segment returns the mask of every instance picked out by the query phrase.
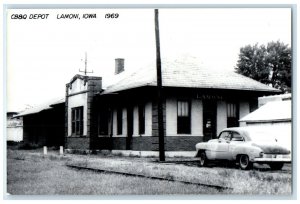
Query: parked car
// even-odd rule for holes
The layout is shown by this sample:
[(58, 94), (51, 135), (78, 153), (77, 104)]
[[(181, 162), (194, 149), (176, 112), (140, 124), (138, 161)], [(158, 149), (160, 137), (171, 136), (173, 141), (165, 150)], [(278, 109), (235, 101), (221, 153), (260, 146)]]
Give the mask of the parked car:
[(240, 168), (244, 170), (253, 168), (253, 163), (261, 163), (268, 164), (272, 170), (281, 170), (284, 164), (291, 162), (291, 155), (290, 150), (280, 145), (277, 140), (272, 134), (268, 133), (262, 131), (247, 127), (235, 127), (233, 128), (227, 128), (222, 131), (219, 135), (217, 139), (212, 139), (207, 142), (203, 142), (196, 144), (196, 157), (200, 157), (200, 166), (206, 166), (210, 160), (226, 160), (236, 162), (238, 163)]

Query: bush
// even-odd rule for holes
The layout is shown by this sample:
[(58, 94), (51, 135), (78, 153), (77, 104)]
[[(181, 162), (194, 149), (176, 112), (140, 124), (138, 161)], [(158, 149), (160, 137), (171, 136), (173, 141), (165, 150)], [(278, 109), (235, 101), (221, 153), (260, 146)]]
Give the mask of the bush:
[(19, 146), (21, 142), (11, 141), (7, 141), (7, 149), (9, 149), (13, 150), (18, 149), (18, 145)]
[(7, 141), (7, 146), (16, 146), (20, 144), (20, 142), (18, 141)]
[(48, 147), (48, 150), (59, 150), (60, 148), (60, 146), (52, 146)]
[(23, 142), (19, 144), (18, 149), (25, 150), (30, 150), (40, 148), (40, 146), (38, 144), (34, 143), (23, 143)]

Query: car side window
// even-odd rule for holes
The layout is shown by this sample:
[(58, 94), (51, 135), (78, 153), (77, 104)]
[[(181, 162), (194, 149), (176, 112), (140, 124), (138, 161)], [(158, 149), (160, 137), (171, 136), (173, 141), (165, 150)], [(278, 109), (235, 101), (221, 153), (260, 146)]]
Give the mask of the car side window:
[(230, 135), (231, 137), (230, 132), (226, 131), (225, 131), (221, 133), (219, 137), (219, 139), (222, 139), (228, 141), (230, 140)]
[(232, 132), (232, 136), (231, 141), (244, 141), (244, 139), (240, 134), (236, 132)]

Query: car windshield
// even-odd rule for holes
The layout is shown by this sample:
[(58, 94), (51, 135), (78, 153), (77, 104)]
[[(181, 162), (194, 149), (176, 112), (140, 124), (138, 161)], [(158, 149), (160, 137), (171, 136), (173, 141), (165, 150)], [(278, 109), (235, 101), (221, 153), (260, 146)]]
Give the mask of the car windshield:
[(264, 141), (268, 142), (271, 141), (277, 141), (276, 138), (272, 132), (262, 131), (257, 130), (255, 131), (256, 130), (252, 130), (247, 132), (249, 133), (248, 134), (252, 142), (253, 141)]

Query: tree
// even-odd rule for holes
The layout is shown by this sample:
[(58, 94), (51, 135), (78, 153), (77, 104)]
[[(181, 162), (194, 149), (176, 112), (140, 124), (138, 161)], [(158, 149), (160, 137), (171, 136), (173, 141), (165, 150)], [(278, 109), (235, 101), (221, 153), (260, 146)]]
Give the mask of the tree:
[(248, 45), (240, 49), (239, 59), (235, 68), (236, 72), (256, 80), (260, 82), (281, 90), (284, 92), (291, 92), (291, 48), (283, 43), (279, 41), (276, 42), (270, 42), (266, 45), (268, 46), (255, 44), (254, 46)]

